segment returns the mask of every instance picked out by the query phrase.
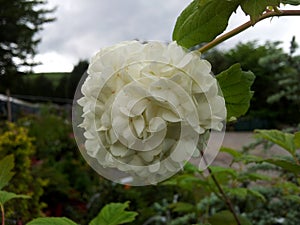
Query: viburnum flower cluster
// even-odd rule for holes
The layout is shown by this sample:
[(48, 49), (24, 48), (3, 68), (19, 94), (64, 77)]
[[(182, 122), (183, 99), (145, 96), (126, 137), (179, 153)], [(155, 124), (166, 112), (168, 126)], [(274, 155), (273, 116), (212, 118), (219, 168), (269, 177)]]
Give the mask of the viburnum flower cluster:
[(85, 145), (85, 150), (90, 157), (95, 158), (102, 167), (113, 168), (147, 180), (152, 184), (165, 179), (177, 172), (190, 158), (199, 156), (199, 136), (210, 130), (221, 130), (226, 116), (225, 99), (221, 96), (216, 79), (211, 74), (211, 66), (209, 62), (200, 58), (199, 54), (185, 50), (174, 42), (167, 44), (156, 42), (141, 43), (137, 41), (129, 41), (102, 49), (93, 57), (87, 71), (88, 75), (81, 88), (83, 97), (78, 100), (78, 104), (83, 108), (83, 121), (79, 126), (84, 129)]

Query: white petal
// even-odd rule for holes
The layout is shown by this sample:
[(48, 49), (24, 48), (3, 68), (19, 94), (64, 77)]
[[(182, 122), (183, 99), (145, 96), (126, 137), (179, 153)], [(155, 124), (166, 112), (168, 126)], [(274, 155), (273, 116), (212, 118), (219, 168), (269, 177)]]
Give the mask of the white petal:
[(158, 115), (162, 117), (165, 120), (171, 122), (178, 122), (182, 121), (182, 120), (178, 114), (176, 113), (178, 112), (174, 112), (170, 110), (164, 108), (160, 108), (162, 109), (159, 109)]
[(166, 122), (162, 119), (159, 117), (155, 117), (151, 119), (149, 123), (149, 129), (148, 127), (149, 132), (157, 132), (162, 130), (166, 128)]
[(142, 135), (142, 133), (145, 128), (145, 122), (143, 116), (137, 116), (133, 118), (132, 119), (133, 126), (138, 137), (141, 137)]
[(125, 156), (128, 150), (128, 149), (121, 144), (119, 143), (111, 145), (110, 149), (111, 153), (115, 156), (119, 156), (121, 157)]
[(150, 172), (153, 173), (157, 172), (160, 168), (160, 162), (157, 162), (157, 163), (149, 165), (149, 167), (148, 167)]

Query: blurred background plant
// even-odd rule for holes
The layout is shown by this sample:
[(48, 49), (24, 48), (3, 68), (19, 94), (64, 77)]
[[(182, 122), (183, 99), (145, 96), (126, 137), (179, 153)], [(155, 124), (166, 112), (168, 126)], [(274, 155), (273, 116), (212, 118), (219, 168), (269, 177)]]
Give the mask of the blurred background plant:
[[(80, 60), (71, 73), (33, 73), (31, 70), (35, 63), (32, 59), (36, 52), (36, 47), (40, 40), (35, 36), (42, 28), (44, 24), (55, 20), (51, 16), (55, 9), (47, 9), (46, 1), (0, 0), (0, 93), (0, 162), (10, 157), (15, 159), (14, 178), (1, 188), (0, 197), (0, 206), (4, 205), (5, 196), (16, 196), (5, 192), (16, 193), (21, 198), (27, 196), (31, 199), (17, 199), (13, 201), (5, 201), (5, 224), (24, 224), (35, 217), (44, 216), (66, 217), (71, 218), (59, 220), (73, 224), (86, 224), (89, 220), (91, 225), (96, 225), (104, 214), (112, 218), (118, 215), (106, 213), (118, 209), (122, 213), (127, 208), (138, 213), (124, 214), (129, 218), (126, 223), (147, 225), (236, 224), (232, 210), (243, 225), (251, 224), (266, 225), (300, 225), (299, 217), (300, 199), (299, 131), (300, 91), (300, 56), (295, 53), (298, 47), (295, 36), (292, 38), (289, 53), (282, 50), (280, 42), (267, 42), (261, 45), (256, 41), (239, 44), (228, 50), (214, 49), (203, 54), (212, 64), (214, 74), (218, 74), (236, 63), (240, 63), (243, 70), (252, 70), (257, 77), (252, 87), (254, 94), (249, 111), (235, 123), (228, 126), (228, 130), (240, 131), (271, 128), (292, 128), (283, 132), (272, 130), (257, 131), (257, 140), (242, 149), (221, 148), (221, 152), (231, 159), (226, 166), (214, 165), (204, 172), (189, 164), (177, 175), (157, 186), (139, 187), (124, 186), (106, 180), (98, 176), (82, 158), (77, 148), (72, 131), (70, 109), (75, 90), (88, 65), (88, 61)], [(285, 149), (283, 154), (277, 155), (270, 154), (270, 146), (276, 144)], [(41, 218), (28, 223), (34, 225), (45, 223), (52, 224), (55, 218)], [(292, 4), (300, 4), (298, 0), (288, 0), (280, 2)], [(214, 0), (201, 3), (211, 2), (218, 5), (227, 3)], [(265, 8), (271, 1), (259, 1)], [(14, 117), (9, 116), (10, 110), (17, 111)], [(0, 165), (0, 179), (4, 170)], [(103, 214), (97, 214), (101, 209), (105, 209)], [(6, 97), (15, 97), (11, 102)], [(115, 204), (111, 202), (125, 202), (122, 204)], [(30, 101), (33, 105), (20, 100)], [(209, 19), (215, 19), (209, 13)], [(7, 124), (6, 120), (15, 120)], [(216, 29), (221, 26), (211, 26)], [(257, 152), (258, 146), (262, 150)]]

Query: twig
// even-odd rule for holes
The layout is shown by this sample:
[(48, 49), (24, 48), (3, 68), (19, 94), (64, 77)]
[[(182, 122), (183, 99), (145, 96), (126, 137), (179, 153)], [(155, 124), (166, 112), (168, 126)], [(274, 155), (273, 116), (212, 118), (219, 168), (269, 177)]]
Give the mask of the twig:
[(300, 16), (300, 10), (277, 10), (273, 11), (268, 11), (259, 17), (257, 21), (251, 21), (251, 20), (222, 35), (218, 37), (212, 41), (208, 43), (202, 47), (197, 50), (203, 53), (203, 52), (207, 51), (217, 45), (226, 40), (247, 29), (252, 26), (253, 26), (260, 21), (264, 20), (264, 19), (276, 16)]
[(231, 212), (234, 218), (238, 225), (241, 225), (241, 223), (234, 209), (233, 205), (231, 201), (225, 193), (218, 181), (214, 175), (209, 167), (207, 169), (209, 173), (217, 187), (223, 198), (224, 199), (226, 204), (228, 208)]
[[(228, 208), (231, 212), (234, 218), (237, 223), (237, 225), (241, 225), (241, 223), (234, 209), (233, 205), (231, 201), (228, 197), (224, 191), (222, 187), (219, 183), (217, 179), (214, 174), (213, 174), (211, 169), (208, 166), (207, 168), (209, 174), (212, 178), (212, 179), (216, 185), (218, 190), (220, 193)], [(200, 152), (205, 163), (207, 164), (207, 162), (204, 155), (202, 151), (200, 149)]]
[(5, 225), (5, 217), (4, 208), (2, 204), (0, 204), (1, 211), (2, 219), (2, 225)]

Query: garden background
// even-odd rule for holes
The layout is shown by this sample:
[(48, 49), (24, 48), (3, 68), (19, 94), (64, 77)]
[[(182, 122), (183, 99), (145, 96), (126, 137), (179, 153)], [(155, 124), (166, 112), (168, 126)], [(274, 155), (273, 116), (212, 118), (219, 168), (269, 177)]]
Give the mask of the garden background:
[[(71, 73), (34, 73), (30, 70), (26, 71), (19, 69), (24, 65), (30, 68), (35, 64), (26, 59), (35, 53), (38, 42), (35, 38), (35, 33), (41, 29), (44, 23), (55, 22), (51, 15), (54, 11), (41, 8), (36, 12), (32, 9), (43, 6), (44, 2), (19, 0), (13, 2), (2, 0), (1, 22), (0, 41), (1, 45), (0, 107), (0, 161), (10, 154), (14, 157), (13, 177), (3, 190), (29, 196), (29, 199), (15, 199), (5, 203), (5, 224), (24, 224), (38, 217), (67, 217), (79, 224), (85, 224), (95, 218), (103, 207), (112, 202), (126, 203), (130, 210), (138, 213), (133, 224), (213, 224), (237, 224), (232, 210), (238, 212), (240, 224), (273, 225), (277, 224), (296, 225), (300, 224), (299, 155), (296, 149), (299, 148), (300, 100), (300, 57), (297, 53), (298, 48), (297, 37), (290, 36), (290, 50), (283, 50), (281, 41), (269, 41), (263, 44), (254, 40), (250, 42), (241, 42), (233, 48), (226, 50), (215, 48), (202, 54), (212, 65), (213, 74), (218, 74), (239, 62), (243, 71), (252, 71), (256, 77), (251, 88), (254, 92), (248, 112), (236, 120), (227, 124), (225, 141), (228, 145), (223, 147), (217, 159), (210, 168), (209, 174), (205, 174), (189, 164), (184, 171), (164, 182), (155, 186), (135, 187), (113, 183), (103, 178), (90, 168), (80, 154), (73, 135), (71, 115), (73, 97), (78, 84), (88, 65), (88, 60), (78, 60)], [(11, 25), (25, 15), (28, 17), (34, 29)], [(246, 136), (245, 143), (236, 141), (240, 134)], [(21, 59), (21, 63), (16, 63), (15, 57)], [(8, 18), (5, 24), (3, 18)], [(278, 157), (272, 158), (275, 153)]]

